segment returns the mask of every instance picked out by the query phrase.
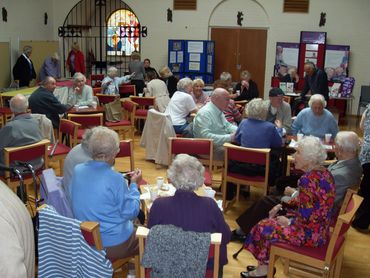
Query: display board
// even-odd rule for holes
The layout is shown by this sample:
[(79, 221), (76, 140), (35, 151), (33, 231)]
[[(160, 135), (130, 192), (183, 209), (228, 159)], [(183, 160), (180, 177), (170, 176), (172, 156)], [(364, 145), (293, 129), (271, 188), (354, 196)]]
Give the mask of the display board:
[(348, 67), (350, 50), (350, 46), (346, 45), (326, 45), (325, 57), (325, 61), (324, 65), (329, 81), (336, 82), (342, 82), (348, 75)]
[(293, 68), (297, 69), (298, 65), (299, 51), (299, 43), (298, 43), (277, 42), (276, 45), (276, 54), (274, 70), (274, 76), (283, 76), (288, 73), (287, 72), (289, 68)]
[(8, 42), (0, 42), (0, 58), (2, 71), (1, 69), (0, 74), (0, 88), (6, 88), (10, 86), (11, 80), (10, 60), (11, 55), (10, 54), (10, 43)]

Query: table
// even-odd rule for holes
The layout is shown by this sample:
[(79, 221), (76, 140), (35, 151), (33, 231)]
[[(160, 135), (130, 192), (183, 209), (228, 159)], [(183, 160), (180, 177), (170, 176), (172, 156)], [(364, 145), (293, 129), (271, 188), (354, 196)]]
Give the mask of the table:
[(29, 95), (30, 95), (40, 86), (37, 86), (33, 87), (29, 87), (21, 89), (5, 92), (1, 93), (1, 97), (6, 98), (10, 98), (18, 94), (22, 94), (26, 96)]
[(71, 109), (67, 111), (67, 114), (71, 113), (74, 114), (86, 114), (103, 113), (103, 114), (105, 113), (105, 109), (104, 106), (98, 106), (95, 108), (88, 106), (82, 106), (78, 108), (74, 107), (71, 108)]

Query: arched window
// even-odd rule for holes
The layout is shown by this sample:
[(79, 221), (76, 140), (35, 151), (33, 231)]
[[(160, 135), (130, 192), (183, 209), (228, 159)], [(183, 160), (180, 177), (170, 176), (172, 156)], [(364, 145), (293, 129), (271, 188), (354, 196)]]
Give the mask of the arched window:
[(135, 52), (140, 52), (140, 25), (138, 20), (136, 16), (132, 11), (125, 9), (121, 9), (112, 13), (108, 19), (107, 24), (107, 44), (106, 42), (107, 55), (111, 55), (115, 56), (117, 55), (122, 56), (120, 55), (130, 56), (132, 52), (137, 51)]

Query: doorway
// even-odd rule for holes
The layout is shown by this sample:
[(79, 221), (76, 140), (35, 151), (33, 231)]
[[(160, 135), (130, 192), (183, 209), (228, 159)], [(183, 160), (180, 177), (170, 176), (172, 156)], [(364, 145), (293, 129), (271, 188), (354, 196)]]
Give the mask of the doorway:
[(211, 40), (215, 41), (215, 79), (218, 79), (221, 72), (226, 71), (231, 73), (234, 81), (240, 81), (240, 72), (247, 69), (251, 74), (253, 79), (257, 84), (259, 91), (259, 97), (264, 98), (264, 93), (265, 71), (266, 57), (267, 29), (228, 28), (219, 28), (211, 27)]

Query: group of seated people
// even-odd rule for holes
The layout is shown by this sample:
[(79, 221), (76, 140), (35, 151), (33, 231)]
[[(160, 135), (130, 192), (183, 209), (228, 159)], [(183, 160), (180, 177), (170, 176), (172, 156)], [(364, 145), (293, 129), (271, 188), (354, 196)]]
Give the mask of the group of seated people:
[[(332, 114), (327, 110), (325, 98), (320, 94), (311, 95), (308, 108), (304, 108), (292, 122), (290, 105), (283, 101), (284, 93), (278, 88), (272, 88), (269, 92), (269, 101), (258, 98), (258, 90), (247, 71), (232, 91), (227, 80), (218, 80), (211, 95), (203, 92), (204, 81), (184, 78), (177, 81), (177, 89), (171, 96), (165, 80), (160, 80), (149, 71), (145, 94), (156, 97), (155, 109), (170, 115), (176, 133), (181, 133), (190, 126), (192, 137), (213, 139), (215, 160), (223, 160), (223, 143), (233, 142), (244, 147), (255, 148), (282, 148), (285, 134), (302, 134), (307, 135), (298, 142), (294, 159), (295, 168), (303, 173), (288, 180), (279, 179), (280, 173), (275, 167), (271, 167), (274, 175), (270, 177), (275, 186), (275, 195), (264, 196), (237, 219), (239, 228), (231, 232), (217, 204), (210, 198), (197, 196), (194, 191), (204, 183), (204, 167), (196, 158), (183, 154), (178, 155), (168, 169), (168, 178), (177, 190), (174, 196), (155, 200), (149, 214), (148, 227), (171, 224), (189, 231), (222, 233), (220, 264), (220, 275), (227, 261), (227, 243), (231, 240), (241, 240), (258, 261), (258, 266), (249, 266), (241, 273), (241, 277), (266, 277), (270, 247), (273, 242), (287, 242), (293, 245), (315, 247), (321, 246), (328, 241), (330, 223), (334, 220), (347, 188), (359, 183), (362, 173), (361, 165), (358, 158), (359, 139), (356, 133), (347, 131), (338, 132), (338, 125)], [(134, 219), (138, 216), (140, 208), (140, 196), (138, 185), (143, 177), (140, 169), (130, 173), (130, 183), (114, 168), (115, 157), (119, 151), (119, 136), (115, 131), (99, 126), (85, 132), (82, 142), (70, 151), (64, 163), (64, 173), (63, 188), (75, 216), (80, 221), (99, 221), (102, 242), (109, 259), (125, 258), (138, 253), (138, 242), (135, 236)], [(39, 88), (27, 99), (22, 95), (17, 95), (10, 100), (10, 107), (15, 117), (0, 132), (0, 151), (5, 147), (30, 144), (42, 140), (39, 129), (27, 112), (28, 104), (33, 113), (45, 114), (57, 129), (60, 115), (74, 105), (91, 105), (93, 95), (91, 87), (86, 84), (86, 77), (80, 73), (75, 73), (73, 86), (69, 91), (64, 105), (53, 94), (56, 84), (54, 77), (46, 77)], [(102, 83), (102, 90), (108, 94), (117, 94), (119, 84), (128, 81), (131, 76), (117, 77), (117, 70), (111, 67)], [(323, 167), (327, 153), (321, 141), (329, 132), (334, 139), (334, 149), (337, 160), (327, 168)], [(234, 101), (248, 100), (245, 111), (237, 109)], [(234, 164), (234, 170), (243, 173), (250, 170)], [(196, 113), (191, 125), (186, 121), (190, 113)], [(286, 215), (279, 215), (282, 206), (287, 207)], [(272, 163), (279, 163), (279, 158), (271, 159)], [(243, 112), (247, 118), (242, 119)]]

